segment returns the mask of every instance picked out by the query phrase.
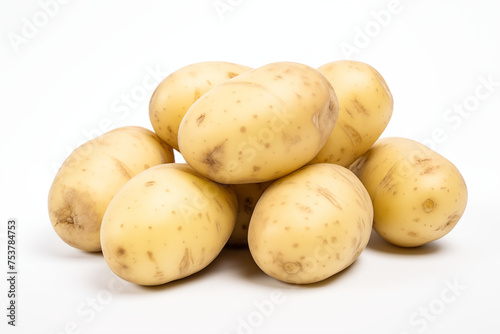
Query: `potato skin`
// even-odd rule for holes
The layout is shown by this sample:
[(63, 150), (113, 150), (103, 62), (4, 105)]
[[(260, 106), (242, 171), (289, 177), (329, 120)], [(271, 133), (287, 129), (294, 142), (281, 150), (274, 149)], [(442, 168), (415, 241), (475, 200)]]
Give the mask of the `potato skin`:
[(313, 158), (324, 144), (334, 127), (338, 112), (337, 98), (330, 84), (322, 74), (310, 67), (302, 64), (287, 62), (280, 62), (266, 65), (251, 71), (244, 73), (213, 88), (192, 105), (181, 122), (178, 139), (180, 151), (188, 164), (203, 175), (217, 182), (229, 184), (258, 183), (270, 181), (283, 176), (303, 166)]
[(248, 242), (251, 253), (255, 261), (262, 270), (270, 276), (285, 282), (299, 284), (314, 283), (325, 279), (339, 272), (352, 264), (366, 247), (371, 233), (372, 226), (373, 210), (368, 193), (356, 176), (346, 168), (333, 164), (315, 164), (306, 166), (276, 181), (263, 193), (256, 206), (249, 227)]
[(115, 194), (131, 177), (152, 166), (174, 161), (173, 150), (152, 132), (144, 128), (133, 126), (128, 126), (115, 129), (85, 143), (73, 151), (64, 162), (55, 177), (48, 194), (48, 207), (50, 220), (54, 229), (61, 239), (71, 246), (85, 251), (96, 252), (101, 251), (100, 240), (100, 228), (103, 215), (111, 199)]
[(359, 178), (369, 192), (374, 208), (374, 230), (387, 241), (395, 245), (403, 247), (413, 247), (420, 246), (443, 237), (453, 229), (465, 211), (467, 200), (467, 189), (465, 181), (456, 166), (439, 154), (420, 143), (406, 138), (393, 137), (380, 139), (373, 147), (349, 167)]
[(208, 61), (189, 65), (179, 69), (168, 76), (160, 83), (153, 93), (149, 105), (149, 115), (151, 123), (158, 136), (175, 149), (179, 150), (177, 137), (180, 123), (185, 114), (191, 105), (201, 96), (213, 87), (251, 69), (250, 67), (232, 63), (219, 61)]
[(232, 188), (236, 195), (238, 200), (238, 211), (234, 229), (227, 243), (228, 246), (235, 247), (248, 247), (248, 228), (255, 206), (263, 192), (272, 184), (272, 180), (271, 182), (244, 184), (238, 184), (228, 185)]
[(319, 67), (318, 71), (325, 75), (332, 85), (336, 93), (339, 105), (339, 116), (335, 127), (325, 145), (310, 163), (318, 163), (325, 162), (338, 164), (347, 167), (368, 150), (384, 131), (391, 118), (393, 110), (393, 97), (384, 79), (376, 69), (364, 62), (345, 60), (340, 60), (329, 63)]
[(130, 282), (141, 285), (159, 285), (188, 276), (205, 268), (219, 253), (227, 241), (233, 229), (237, 210), (237, 202), (235, 194), (228, 188), (202, 177), (187, 165), (178, 163), (155, 166), (139, 174), (126, 183), (113, 198), (104, 216), (101, 231), (101, 239), (103, 255), (110, 269), (118, 276)]

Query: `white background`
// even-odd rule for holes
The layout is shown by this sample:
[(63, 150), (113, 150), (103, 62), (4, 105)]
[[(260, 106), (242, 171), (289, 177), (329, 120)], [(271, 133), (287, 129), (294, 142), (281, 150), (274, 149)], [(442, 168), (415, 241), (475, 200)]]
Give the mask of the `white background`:
[[(498, 214), (500, 177), (500, 78), (499, 1), (344, 1), (253, 1), (249, 0), (193, 1), (30, 1), (0, 0), (0, 65), (1, 205), (0, 312), (1, 332), (16, 333), (333, 333), (500, 333), (498, 301), (500, 297), (499, 223)], [(375, 235), (355, 265), (322, 283), (298, 287), (285, 284), (262, 274), (247, 251), (225, 251), (206, 269), (187, 279), (154, 288), (136, 286), (114, 277), (100, 254), (88, 254), (69, 247), (60, 240), (51, 227), (47, 212), (47, 193), (59, 164), (81, 143), (114, 127), (137, 124), (152, 129), (148, 115), (148, 99), (159, 80), (182, 66), (205, 60), (223, 60), (255, 67), (279, 60), (297, 61), (316, 67), (345, 57), (370, 63), (384, 76), (395, 98), (394, 115), (383, 136), (403, 136), (424, 142), (456, 164), (467, 182), (470, 196), (466, 213), (453, 231), (440, 240), (420, 248), (404, 250), (386, 244)], [(6, 278), (6, 221), (14, 216), (18, 221), (18, 328), (6, 326), (7, 283)]]

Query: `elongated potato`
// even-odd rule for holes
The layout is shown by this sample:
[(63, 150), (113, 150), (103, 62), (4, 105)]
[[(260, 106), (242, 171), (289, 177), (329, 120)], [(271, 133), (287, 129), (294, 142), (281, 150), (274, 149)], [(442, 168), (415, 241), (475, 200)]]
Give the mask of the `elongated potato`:
[(336, 93), (339, 105), (339, 116), (335, 127), (325, 145), (310, 163), (320, 163), (325, 162), (338, 164), (347, 167), (368, 150), (383, 132), (390, 120), (393, 110), (393, 97), (384, 79), (376, 69), (369, 65), (358, 61), (343, 60), (332, 62), (319, 67), (318, 71), (325, 75), (332, 85)]
[(270, 276), (285, 282), (300, 284), (314, 283), (330, 277), (352, 264), (366, 247), (372, 230), (373, 208), (367, 191), (353, 173), (341, 166), (333, 164), (315, 164), (306, 166), (274, 182), (263, 194), (256, 205), (249, 227), (248, 242), (251, 253), (258, 266)]
[(244, 247), (248, 245), (248, 228), (254, 208), (263, 192), (269, 187), (272, 182), (244, 184), (237, 184), (229, 185), (234, 191), (238, 200), (238, 211), (234, 229), (227, 243), (228, 246), (240, 247)]
[(164, 163), (169, 163), (174, 161), (173, 149), (158, 138), (153, 132), (141, 127), (130, 126), (116, 129), (108, 132), (84, 144), (73, 151), (63, 164), (55, 177), (50, 189), (48, 199), (49, 216), (54, 229), (61, 239), (73, 247), (90, 252), (96, 252), (101, 250), (100, 241), (100, 230), (102, 218), (107, 207), (113, 196), (131, 177), (152, 166)]
[(110, 269), (118, 276), (130, 282), (142, 285), (159, 285), (188, 276), (205, 268), (219, 253), (227, 241), (233, 229), (237, 210), (237, 202), (235, 194), (229, 188), (202, 177), (185, 164), (163, 164), (149, 169), (139, 174), (126, 183), (118, 192), (110, 203), (103, 219), (101, 237), (103, 255)]
[(374, 208), (374, 230), (389, 242), (395, 245), (405, 247), (413, 247), (422, 245), (438, 239), (450, 232), (458, 222), (465, 210), (467, 201), (467, 188), (464, 180), (458, 169), (447, 159), (420, 143), (406, 138), (393, 137), (380, 139), (373, 147), (354, 163), (350, 168), (359, 178), (369, 192)]
[(321, 73), (306, 65), (288, 62), (280, 62), (266, 65), (254, 70), (244, 73), (213, 88), (196, 101), (187, 112), (180, 125), (178, 138), (180, 151), (188, 164), (203, 175), (217, 182), (229, 184), (258, 183), (277, 179), (299, 168), (309, 162), (319, 151), (326, 141), (335, 126), (338, 112), (337, 98), (329, 82)]
[(175, 149), (179, 150), (177, 137), (180, 123), (185, 114), (191, 105), (201, 96), (213, 87), (244, 72), (251, 70), (251, 68), (241, 65), (227, 62), (217, 61), (208, 61), (192, 64), (184, 67), (174, 72), (168, 76), (161, 82), (153, 93), (150, 100), (149, 111), (150, 120), (153, 127), (158, 136)]

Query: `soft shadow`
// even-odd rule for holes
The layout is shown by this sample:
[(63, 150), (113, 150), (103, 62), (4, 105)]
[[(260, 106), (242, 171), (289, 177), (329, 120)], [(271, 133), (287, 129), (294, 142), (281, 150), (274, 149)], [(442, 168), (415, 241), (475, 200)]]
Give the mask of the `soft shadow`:
[(402, 247), (396, 246), (386, 241), (379, 235), (373, 230), (370, 237), (367, 247), (372, 250), (385, 253), (389, 253), (399, 255), (425, 255), (434, 254), (440, 251), (442, 247), (438, 243), (432, 242), (421, 246), (415, 247)]

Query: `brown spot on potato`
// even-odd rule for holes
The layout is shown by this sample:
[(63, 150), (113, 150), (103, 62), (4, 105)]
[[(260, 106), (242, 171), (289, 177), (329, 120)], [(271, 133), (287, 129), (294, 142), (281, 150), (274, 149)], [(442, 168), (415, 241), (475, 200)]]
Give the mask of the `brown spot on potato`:
[(227, 75), (229, 79), (233, 78), (237, 76), (238, 76), (238, 74), (233, 72), (228, 72)]
[(299, 246), (299, 244), (297, 243), (295, 243), (291, 246), (294, 248), (298, 248)]
[(194, 101), (197, 101), (201, 96), (202, 95), (199, 87), (197, 87), (195, 88), (194, 97)]
[(120, 160), (113, 157), (110, 158), (115, 162), (115, 166), (120, 173), (125, 177), (128, 179), (132, 178), (134, 175), (134, 173), (121, 161)]
[(293, 274), (297, 274), (302, 269), (302, 265), (298, 262), (288, 262), (283, 264), (282, 268), (285, 273), (295, 275)]
[(336, 124), (347, 135), (353, 145), (358, 145), (364, 141), (358, 131), (351, 126), (339, 120)]
[(329, 201), (336, 207), (341, 210), (343, 210), (342, 206), (339, 204), (336, 198), (328, 189), (318, 186), (317, 191), (320, 195), (324, 197)]
[(258, 171), (261, 169), (259, 166), (255, 166), (254, 164), (253, 169), (253, 171), (257, 172)]
[(428, 198), (422, 204), (422, 208), (424, 212), (429, 213), (433, 210), (435, 206), (435, 202), (432, 199)]
[(155, 262), (155, 258), (154, 257), (153, 252), (148, 250), (147, 253), (148, 258), (150, 261)]
[(416, 237), (417, 235), (417, 233), (413, 232), (409, 231), (411, 232), (408, 232), (408, 236), (412, 237)]
[(358, 98), (354, 98), (354, 99), (350, 101), (355, 108), (356, 110), (359, 114), (363, 114), (365, 116), (369, 116), (370, 114), (364, 105), (360, 103), (357, 99)]
[(178, 231), (181, 231), (183, 229), (182, 226), (179, 225), (177, 228)]
[(191, 256), (190, 252), (188, 248), (185, 248), (184, 254), (179, 265), (179, 269), (180, 275), (186, 275), (190, 265), (190, 262), (192, 262)]
[(204, 113), (200, 115), (196, 120), (197, 125), (200, 126), (200, 125), (204, 120), (206, 116), (206, 114)]
[(120, 247), (118, 247), (116, 251), (117, 258), (118, 257), (120, 257), (126, 255), (126, 250), (124, 248)]
[(219, 159), (224, 153), (224, 146), (225, 142), (216, 146), (210, 151), (207, 153), (202, 161), (203, 163), (208, 165), (211, 170), (215, 172), (219, 170), (222, 166), (222, 164)]
[(157, 181), (149, 181), (144, 184), (145, 187), (149, 187), (153, 186), (156, 182)]

